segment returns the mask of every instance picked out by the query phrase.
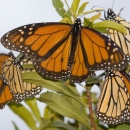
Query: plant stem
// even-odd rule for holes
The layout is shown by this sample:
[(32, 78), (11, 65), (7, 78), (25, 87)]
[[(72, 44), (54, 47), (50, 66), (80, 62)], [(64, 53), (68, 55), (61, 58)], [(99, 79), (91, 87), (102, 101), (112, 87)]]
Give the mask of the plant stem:
[(92, 103), (90, 94), (90, 90), (89, 87), (86, 86), (85, 89), (86, 87), (86, 93), (88, 101), (88, 104), (89, 108), (88, 106), (90, 114), (90, 118), (91, 122), (92, 130), (96, 130), (96, 126), (94, 120), (92, 107)]
[(64, 0), (66, 4), (68, 9), (69, 9), (69, 6), (66, 0)]

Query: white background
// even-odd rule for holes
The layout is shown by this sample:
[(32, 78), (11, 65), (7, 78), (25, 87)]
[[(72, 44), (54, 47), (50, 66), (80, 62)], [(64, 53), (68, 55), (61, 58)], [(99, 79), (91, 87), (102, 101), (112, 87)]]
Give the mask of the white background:
[[(5, 33), (12, 29), (16, 28), (16, 27), (32, 23), (47, 22), (57, 22), (61, 20), (60, 16), (58, 15), (53, 7), (52, 2), (51, 0), (0, 0), (0, 37)], [(25, 125), (23, 121), (21, 120), (6, 106), (4, 109), (0, 110), (0, 130), (14, 130), (13, 126), (11, 122), (12, 121), (13, 121), (17, 124), (20, 129), (21, 130), (29, 130), (29, 128)], [(121, 16), (127, 20), (128, 21), (130, 21), (130, 0), (115, 0), (114, 2), (114, 6), (113, 11), (114, 9), (115, 13), (118, 13), (121, 8), (124, 7), (125, 7), (121, 14)], [(86, 10), (90, 10), (93, 6), (102, 6), (107, 8), (111, 8), (112, 6), (113, 0), (87, 0), (90, 2), (87, 7)], [(4, 52), (5, 53), (9, 52), (9, 50), (5, 49), (0, 43), (0, 53)], [(42, 115), (43, 113), (43, 104), (40, 104), (40, 108)], [(88, 1), (86, 0), (81, 0), (81, 3), (84, 2)], [(70, 4), (72, 0), (68, 0), (69, 2)]]

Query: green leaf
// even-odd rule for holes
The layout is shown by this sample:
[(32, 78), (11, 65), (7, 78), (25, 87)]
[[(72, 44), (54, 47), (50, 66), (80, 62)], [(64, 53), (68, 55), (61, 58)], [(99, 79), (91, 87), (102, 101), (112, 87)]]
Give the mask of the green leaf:
[(83, 125), (84, 124), (78, 123), (78, 130), (88, 130), (92, 130), (92, 128), (88, 129), (89, 128), (85, 129), (87, 128)]
[(33, 64), (24, 64), (22, 65), (23, 69), (34, 69), (34, 68)]
[(41, 119), (40, 117), (41, 117), (39, 109), (37, 105), (36, 99), (34, 98), (29, 98), (25, 100), (26, 103), (30, 108), (33, 114), (37, 120), (38, 121), (39, 121), (40, 123)]
[(76, 13), (79, 6), (80, 0), (73, 0), (71, 7), (72, 12), (73, 10), (73, 14), (76, 18)]
[(42, 120), (41, 126), (42, 124), (41, 128), (43, 129), (44, 127), (44, 129), (48, 127), (48, 126), (51, 122), (51, 120), (49, 119), (44, 118), (40, 119)]
[(80, 15), (84, 10), (86, 6), (89, 2), (85, 2), (79, 7), (78, 11), (78, 15), (76, 16), (80, 16)]
[(86, 84), (87, 82), (87, 85), (91, 84), (95, 84), (101, 82), (102, 78), (97, 76), (93, 76), (95, 75), (92, 76), (88, 78)]
[(72, 23), (71, 19), (68, 18), (68, 17), (63, 18), (60, 22), (65, 23), (73, 24)]
[(112, 21), (106, 20), (104, 21), (95, 23), (94, 25), (93, 23), (93, 28), (108, 28), (116, 30), (122, 33), (127, 34), (126, 29), (124, 26), (118, 23)]
[(108, 130), (108, 128), (104, 127), (106, 126), (101, 125), (97, 122), (96, 121), (96, 126), (97, 130)]
[(84, 17), (84, 26), (87, 26), (92, 27), (92, 22), (88, 19)]
[(101, 13), (99, 13), (95, 15), (90, 18), (92, 21), (98, 20), (101, 16)]
[(28, 126), (29, 127), (34, 130), (38, 130), (37, 126), (36, 128), (36, 123), (30, 111), (23, 106), (24, 105), (18, 104), (12, 102), (8, 104), (9, 108), (17, 115), (25, 122)]
[(109, 34), (110, 34), (106, 28), (96, 28), (94, 29), (102, 33)]
[(60, 1), (62, 0), (52, 0), (52, 3), (55, 8), (57, 12), (62, 18), (66, 17), (66, 12), (67, 12), (64, 8), (64, 6), (62, 2)]
[(60, 114), (64, 116), (66, 116), (70, 118), (73, 118), (77, 120), (83, 124), (87, 127), (90, 128), (89, 124), (88, 126), (88, 121), (87, 116), (75, 107), (72, 105), (73, 104), (68, 101), (70, 100), (66, 100), (65, 96), (61, 95), (51, 92), (48, 92), (41, 94), (39, 99), (38, 100), (45, 103), (54, 110)]
[(47, 128), (45, 129), (45, 128), (41, 130), (59, 130), (61, 129), (55, 128)]
[(12, 121), (12, 122), (14, 126), (15, 130), (19, 130), (18, 126), (15, 124), (16, 123)]
[(130, 130), (130, 125), (124, 124), (120, 125), (118, 125), (115, 130)]
[(94, 12), (98, 12), (104, 10), (103, 8), (99, 8), (97, 9), (86, 11), (81, 13), (80, 15), (84, 15), (89, 14)]
[(50, 123), (48, 127), (53, 127), (62, 128), (66, 130), (77, 130), (71, 126), (71, 125), (63, 123), (64, 122), (55, 122), (57, 121), (51, 123), (51, 125)]
[(47, 119), (50, 119), (52, 121), (53, 120), (54, 121), (58, 121), (63, 122), (64, 121), (64, 117), (58, 113), (56, 112), (48, 106), (46, 106), (44, 110), (44, 116), (43, 117)]
[(26, 82), (37, 84), (44, 87), (44, 88), (48, 88), (47, 89), (61, 93), (62, 93), (69, 96), (73, 98), (79, 102), (82, 103), (80, 99), (80, 95), (72, 91), (62, 82), (53, 81), (42, 78), (38, 73), (34, 72), (25, 72), (27, 73), (22, 73), (22, 79)]

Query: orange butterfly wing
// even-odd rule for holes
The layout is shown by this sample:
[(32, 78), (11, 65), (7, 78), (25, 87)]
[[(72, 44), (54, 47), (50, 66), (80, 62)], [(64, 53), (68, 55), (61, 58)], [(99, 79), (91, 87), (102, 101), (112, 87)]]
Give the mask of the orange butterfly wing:
[[(1, 74), (0, 76), (0, 107), (1, 109), (7, 104), (11, 101), (13, 100), (13, 96), (11, 92), (10, 93), (10, 89), (8, 85), (4, 85), (6, 84), (2, 81), (5, 80)], [(4, 63), (10, 56), (11, 55), (6, 54), (2, 54), (1, 52), (0, 57), (0, 75), (2, 71), (2, 67)]]
[[(111, 40), (106, 36), (93, 29), (87, 28), (82, 27), (79, 19), (77, 19), (75, 23), (71, 25), (63, 23), (41, 23), (26, 25), (15, 29), (11, 31), (4, 35), (1, 39), (1, 43), (7, 48), (13, 50), (19, 51), (26, 55), (29, 55), (34, 61), (34, 65), (36, 69), (42, 76), (53, 79), (60, 79), (70, 77), (72, 82), (78, 82), (82, 81), (94, 72), (88, 72), (88, 70), (91, 71), (106, 69), (122, 70), (122, 69), (126, 68), (128, 64), (128, 60), (125, 56), (122, 50)], [(75, 72), (75, 69), (78, 69), (78, 58), (83, 59), (82, 67), (80, 67), (79, 71)], [(85, 70), (85, 73), (81, 74), (80, 69), (81, 71)], [(77, 54), (76, 50), (82, 51)], [(78, 39), (80, 45), (78, 45)]]
[(1, 109), (7, 104), (11, 101), (13, 100), (13, 96), (11, 92), (10, 91), (9, 86), (8, 86), (4, 84), (2, 79), (0, 79), (0, 107)]
[(82, 50), (80, 41), (80, 37), (78, 40), (78, 43), (74, 57), (74, 59), (71, 69), (70, 73), (71, 71), (70, 80), (72, 82), (81, 82), (85, 81), (88, 77), (93, 75), (94, 73), (94, 71), (89, 71), (88, 68), (86, 68), (84, 60), (84, 56)]
[(120, 47), (117, 46), (116, 43), (109, 38), (107, 36), (103, 35), (97, 31), (92, 29), (86, 28), (82, 28), (81, 35), (81, 45), (85, 61), (84, 61), (86, 66), (87, 66), (89, 70), (104, 70), (102, 69), (109, 70), (109, 69), (116, 70), (122, 70), (122, 69), (127, 67), (128, 63), (129, 57), (126, 56), (120, 48)]

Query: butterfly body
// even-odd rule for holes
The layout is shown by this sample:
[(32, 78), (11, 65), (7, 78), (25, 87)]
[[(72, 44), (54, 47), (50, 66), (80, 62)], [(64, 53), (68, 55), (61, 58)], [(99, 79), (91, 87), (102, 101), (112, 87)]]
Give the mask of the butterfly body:
[(15, 50), (21, 52), (25, 55), (28, 55), (34, 61), (34, 65), (37, 71), (43, 76), (48, 78), (55, 79), (69, 78), (71, 82), (81, 82), (83, 81), (93, 74), (94, 71), (107, 69), (120, 70), (124, 69), (128, 65), (128, 61), (122, 50), (108, 37), (93, 29), (88, 27), (82, 27), (80, 19), (76, 19), (74, 24), (50, 22), (51, 23), (41, 23), (31, 24), (19, 27), (5, 34), (1, 39), (1, 43), (7, 48), (11, 50)]

